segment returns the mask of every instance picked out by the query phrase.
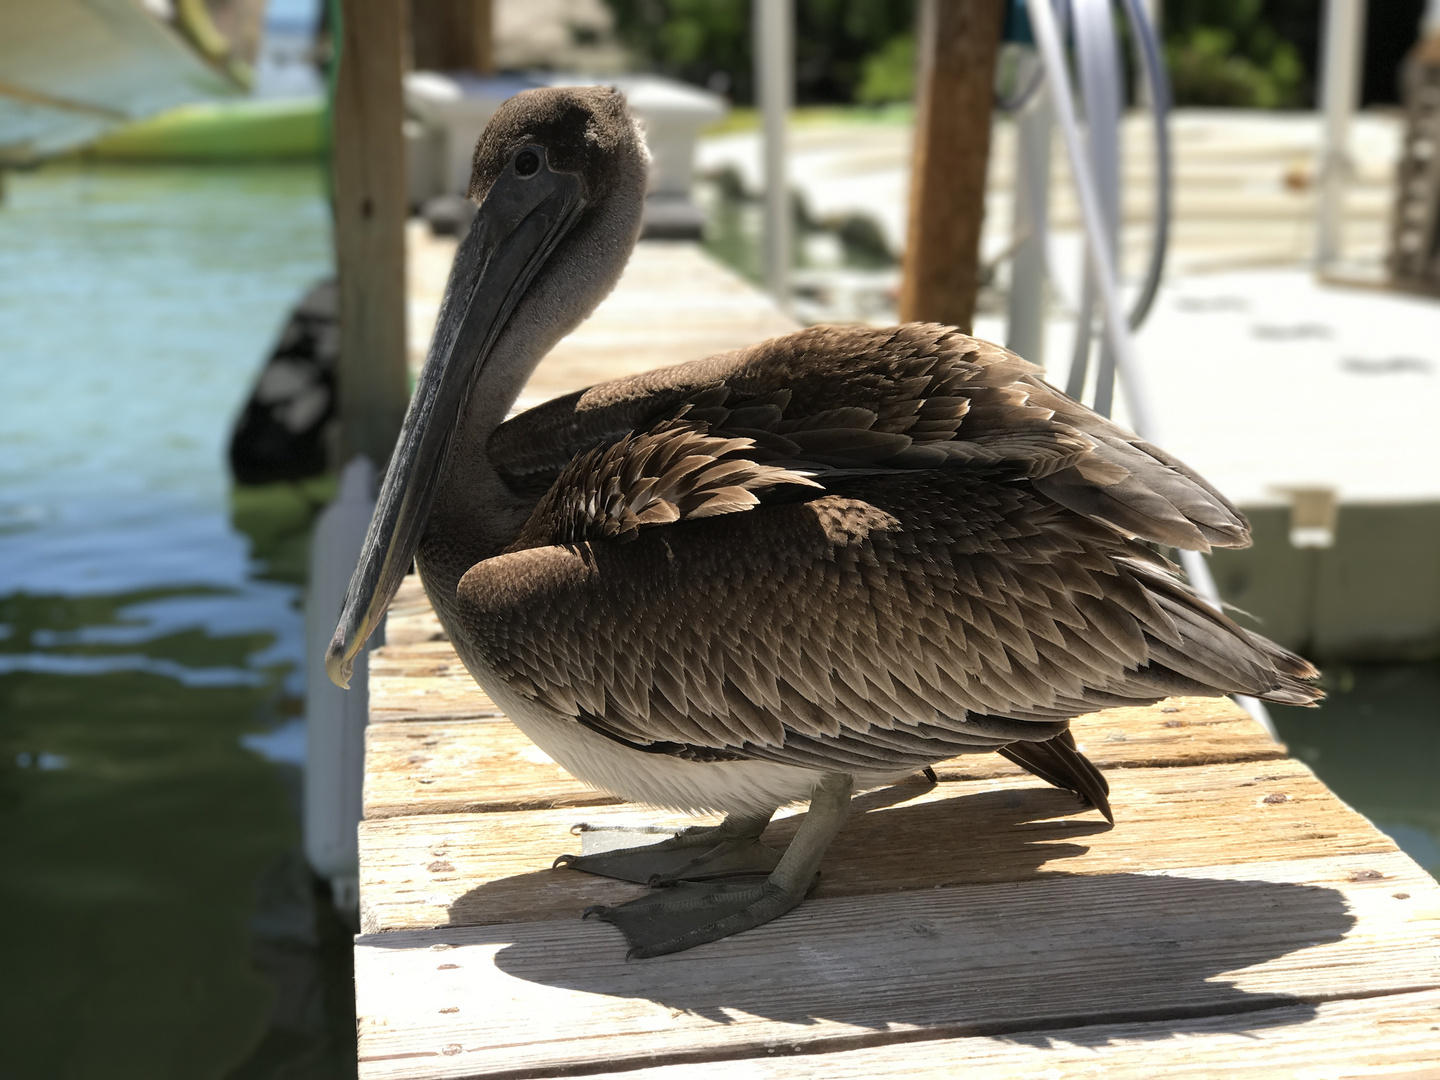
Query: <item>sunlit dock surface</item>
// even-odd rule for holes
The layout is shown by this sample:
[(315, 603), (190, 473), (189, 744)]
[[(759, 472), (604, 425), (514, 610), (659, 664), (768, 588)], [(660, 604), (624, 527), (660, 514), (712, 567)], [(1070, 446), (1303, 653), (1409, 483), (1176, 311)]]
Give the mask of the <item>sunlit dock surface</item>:
[[(578, 784), (525, 739), (472, 682), (412, 577), (391, 609), (386, 644), (372, 655), (356, 974), (360, 1075), (368, 1079), (599, 1074), (630, 1077), (859, 1077), (969, 1075), (1423, 1075), (1440, 1065), (1440, 887), (1382, 833), (1345, 805), (1231, 703), (1186, 699), (1093, 715), (1075, 723), (1078, 742), (1110, 777), (1116, 826), (991, 754), (940, 764), (936, 786), (920, 780), (862, 795), (809, 901), (773, 924), (679, 955), (629, 963), (616, 929), (578, 916), (586, 904), (625, 902), (644, 888), (550, 866), (556, 855), (577, 849), (576, 823), (679, 824), (679, 818), (611, 800)], [(539, 370), (526, 396), (537, 400), (617, 373), (700, 356), (784, 331), (790, 324), (761, 297), (687, 245), (642, 245), (617, 294)], [(768, 835), (783, 844), (799, 816), (780, 815)]]

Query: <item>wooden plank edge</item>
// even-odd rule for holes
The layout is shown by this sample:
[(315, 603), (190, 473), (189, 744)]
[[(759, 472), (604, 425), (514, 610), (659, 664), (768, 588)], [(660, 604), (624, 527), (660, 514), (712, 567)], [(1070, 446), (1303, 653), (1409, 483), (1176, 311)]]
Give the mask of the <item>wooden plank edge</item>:
[(497, 723), (510, 723), (508, 717), (497, 709), (480, 708), (473, 710), (431, 713), (408, 713), (394, 708), (381, 710), (372, 710), (369, 720), (370, 724), (407, 723), (423, 722), (444, 723), (467, 721), (485, 721)]
[[(535, 1080), (556, 1080), (561, 1076), (589, 1075), (593, 1080), (893, 1080), (956, 1075), (954, 1066), (962, 1064), (966, 1078), (1032, 1075), (1156, 1076), (1162, 1065), (1165, 1077), (1271, 1077), (1293, 1068), (1297, 1075), (1321, 1077), (1402, 1075), (1408, 1078), (1440, 1075), (1440, 990), (1421, 990), (1367, 995), (1263, 1009), (1214, 1013), (1192, 1018), (1179, 1017), (931, 1039), (902, 1033), (891, 1042), (843, 1050), (795, 1052), (782, 1045), (767, 1049), (766, 1056), (722, 1057), (679, 1064), (653, 1064), (626, 1071), (548, 1073)], [(1243, 1034), (1228, 1029), (1237, 1015), (1249, 1015), (1250, 1025)], [(1037, 1036), (1030, 1040), (1005, 1039), (1006, 1034)], [(1434, 1072), (1420, 1073), (1412, 1066), (1426, 1066)]]

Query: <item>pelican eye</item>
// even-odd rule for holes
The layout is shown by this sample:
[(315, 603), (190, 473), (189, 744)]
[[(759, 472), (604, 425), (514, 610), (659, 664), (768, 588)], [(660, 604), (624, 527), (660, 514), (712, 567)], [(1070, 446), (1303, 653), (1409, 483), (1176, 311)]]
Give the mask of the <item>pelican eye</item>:
[(540, 168), (540, 158), (536, 151), (527, 148), (519, 152), (514, 159), (514, 166), (516, 174), (522, 178), (527, 178), (534, 175)]

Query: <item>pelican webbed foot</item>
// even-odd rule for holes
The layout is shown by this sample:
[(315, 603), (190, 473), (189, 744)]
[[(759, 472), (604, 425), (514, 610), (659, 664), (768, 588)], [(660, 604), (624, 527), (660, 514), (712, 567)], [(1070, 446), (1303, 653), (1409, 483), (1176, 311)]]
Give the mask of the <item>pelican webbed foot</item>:
[[(698, 881), (749, 875), (761, 876), (770, 874), (780, 862), (781, 853), (759, 841), (774, 811), (757, 814), (728, 816), (718, 825), (671, 830), (662, 827), (578, 826), (588, 848), (599, 848), (586, 855), (560, 855), (553, 865), (657, 887), (683, 880)], [(626, 840), (659, 833), (668, 835), (666, 839), (637, 846), (623, 846)]]
[(631, 902), (613, 907), (596, 905), (586, 909), (584, 917), (594, 915), (620, 929), (630, 945), (626, 958), (647, 958), (677, 952), (739, 933), (777, 918), (796, 907), (815, 885), (822, 856), (847, 819), (852, 783), (847, 774), (827, 774), (813, 793), (808, 811), (789, 847), (766, 878), (758, 881), (707, 881), (680, 880)]
[(615, 908), (597, 904), (585, 910), (583, 917), (594, 915), (620, 929), (630, 946), (626, 958), (647, 958), (680, 951), (747, 930), (779, 917), (798, 905), (808, 891), (809, 885), (793, 890), (777, 886), (769, 878), (753, 881), (678, 882)]

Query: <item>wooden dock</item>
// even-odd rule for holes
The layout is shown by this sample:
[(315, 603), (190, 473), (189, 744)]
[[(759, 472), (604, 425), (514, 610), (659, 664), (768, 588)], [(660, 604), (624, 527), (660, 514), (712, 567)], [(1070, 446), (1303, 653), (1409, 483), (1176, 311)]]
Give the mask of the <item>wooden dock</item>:
[[(1096, 714), (1075, 722), (1077, 741), (1110, 778), (1116, 826), (993, 754), (945, 761), (933, 786), (920, 779), (865, 794), (827, 857), (817, 891), (797, 910), (754, 931), (670, 957), (628, 962), (619, 930), (578, 916), (587, 903), (623, 903), (644, 888), (551, 866), (556, 855), (579, 849), (578, 822), (679, 823), (679, 818), (606, 798), (573, 780), (523, 737), (469, 678), (412, 577), (391, 609), (386, 644), (372, 655), (356, 969), (360, 1075), (367, 1079), (596, 1075), (664, 1080), (694, 1077), (1133, 1076), (1440, 1076), (1440, 886), (1228, 702), (1191, 699)], [(546, 393), (590, 372), (575, 339), (589, 331), (597, 362), (655, 366), (640, 343), (671, 339), (670, 362), (785, 330), (783, 316), (685, 245), (642, 245), (627, 283), (536, 379)], [(729, 313), (688, 309), (670, 284), (687, 279)], [(766, 835), (783, 846), (800, 816), (784, 812)]]

